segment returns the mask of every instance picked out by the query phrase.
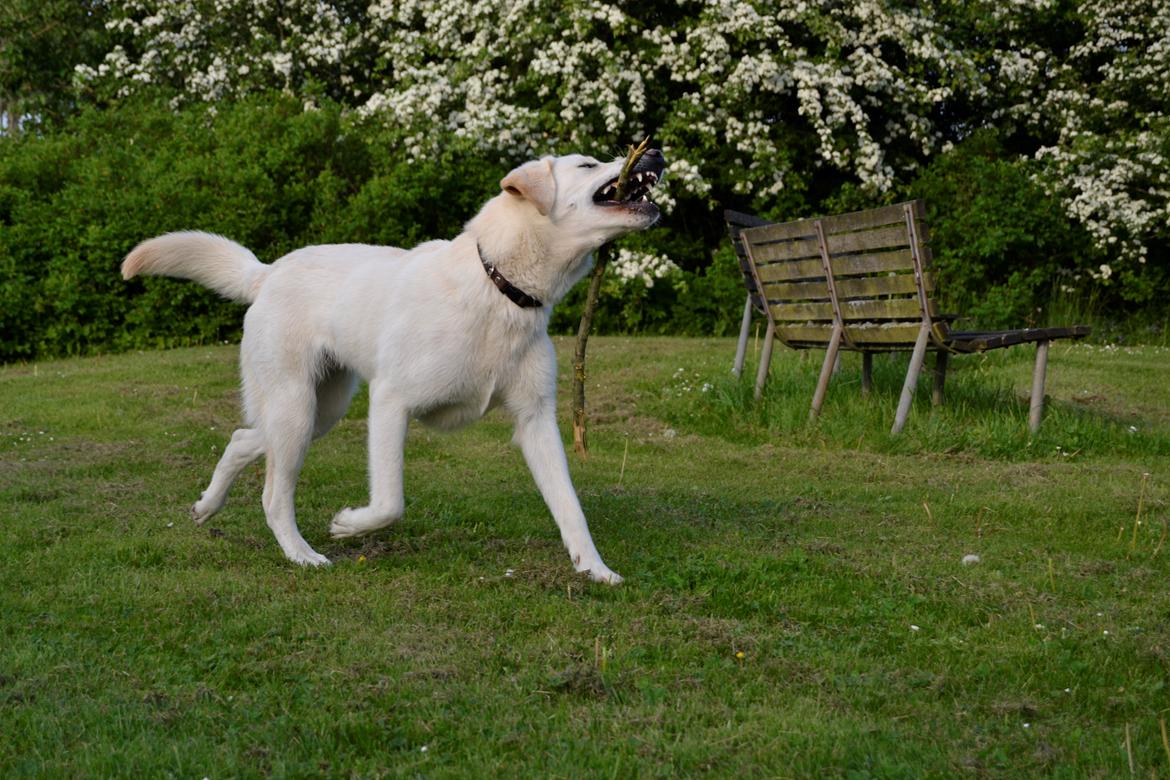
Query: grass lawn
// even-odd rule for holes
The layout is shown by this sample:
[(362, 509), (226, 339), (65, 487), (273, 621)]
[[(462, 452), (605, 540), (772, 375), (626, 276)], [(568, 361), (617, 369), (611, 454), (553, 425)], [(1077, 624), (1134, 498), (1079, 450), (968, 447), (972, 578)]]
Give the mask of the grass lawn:
[[(1048, 418), (1035, 440), (1026, 435), (1031, 349), (953, 359), (946, 406), (932, 410), (924, 382), (903, 437), (888, 436), (906, 356), (877, 360), (875, 396), (860, 400), (858, 356), (847, 356), (816, 425), (805, 420), (821, 357), (778, 350), (765, 400), (753, 405), (749, 378), (731, 379), (732, 340), (595, 338), (591, 343), (591, 457), (570, 463), (598, 548), (626, 583), (613, 589), (574, 576), (556, 531), (498, 411), (463, 433), (439, 434), (414, 425), (407, 446), (405, 520), (368, 539), (339, 543), (326, 535), (334, 511), (366, 501), (364, 398), (360, 395), (348, 419), (311, 450), (297, 494), (301, 531), (335, 565), (310, 571), (286, 563), (265, 525), (260, 504), (262, 466), (246, 470), (224, 510), (201, 529), (186, 518), (237, 420), (234, 346), (0, 367), (0, 777), (748, 777), (1166, 777), (1170, 772), (1170, 540), (1170, 349), (1057, 344), (1050, 355)], [(566, 392), (571, 341), (558, 341)]]

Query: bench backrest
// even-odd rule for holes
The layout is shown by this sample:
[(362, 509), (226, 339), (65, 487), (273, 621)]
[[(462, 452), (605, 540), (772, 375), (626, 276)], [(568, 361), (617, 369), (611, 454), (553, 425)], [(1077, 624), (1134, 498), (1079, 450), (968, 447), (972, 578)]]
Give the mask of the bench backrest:
[(732, 246), (736, 254), (746, 287), (752, 299), (753, 306), (761, 313), (765, 313), (765, 306), (758, 290), (747, 253), (740, 235), (744, 229), (768, 225), (772, 223), (757, 216), (728, 209), (724, 211), (724, 219)]
[(925, 319), (934, 328), (936, 340), (945, 336), (945, 324), (939, 320), (931, 297), (934, 287), (922, 201), (911, 202), (842, 215), (746, 228), (739, 232), (758, 288), (767, 302), (767, 314), (778, 338), (792, 348), (824, 347), (830, 340), (836, 319), (843, 324), (842, 348), (878, 351), (906, 348), (913, 345)]

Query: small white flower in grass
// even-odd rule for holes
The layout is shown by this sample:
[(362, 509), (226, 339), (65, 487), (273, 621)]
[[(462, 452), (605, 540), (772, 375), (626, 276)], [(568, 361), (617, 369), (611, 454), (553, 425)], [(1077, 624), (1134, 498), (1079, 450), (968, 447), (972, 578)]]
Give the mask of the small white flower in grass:
[(505, 572), (504, 576), (509, 578), (513, 576), (514, 574), (514, 570), (509, 568)]
[(964, 566), (968, 566), (980, 563), (981, 559), (979, 555), (973, 554), (964, 555), (961, 561)]
[(910, 625), (910, 630), (916, 632), (920, 630), (920, 626), (913, 624)]

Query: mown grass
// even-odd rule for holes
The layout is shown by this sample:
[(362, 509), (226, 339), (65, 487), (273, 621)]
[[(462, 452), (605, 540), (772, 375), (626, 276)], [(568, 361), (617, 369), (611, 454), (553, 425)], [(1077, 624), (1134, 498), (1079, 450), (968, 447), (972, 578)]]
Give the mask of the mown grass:
[(1166, 776), (1170, 768), (1164, 725), (1170, 717), (1170, 551), (1166, 544), (1170, 402), (1165, 348), (1054, 347), (1050, 365), (1050, 409), (1040, 436), (1026, 435), (1029, 351), (954, 360), (946, 407), (933, 410), (922, 391), (903, 437), (887, 436), (905, 358), (879, 361), (875, 396), (859, 399), (857, 367), (847, 358), (816, 425), (804, 420), (820, 357), (779, 352), (765, 402), (751, 404), (750, 379), (729, 379), (730, 340), (598, 339), (591, 352), (592, 457), (570, 464), (595, 537), (607, 563), (628, 580), (614, 589), (574, 577), (557, 534), (498, 413), (465, 432), (442, 436), (415, 425), (408, 440), (406, 518), (393, 529), (366, 540), (340, 544), (327, 538), (328, 518), (366, 495), (364, 402), (310, 453), (297, 499), (306, 539), (337, 562), (327, 570), (301, 570), (283, 561), (258, 506), (263, 469), (246, 471), (226, 509), (203, 529), (185, 518), (235, 423), (235, 347), (200, 348), (0, 369), (0, 543), (0, 776), (235, 777), (370, 776), (673, 777), (855, 776)]

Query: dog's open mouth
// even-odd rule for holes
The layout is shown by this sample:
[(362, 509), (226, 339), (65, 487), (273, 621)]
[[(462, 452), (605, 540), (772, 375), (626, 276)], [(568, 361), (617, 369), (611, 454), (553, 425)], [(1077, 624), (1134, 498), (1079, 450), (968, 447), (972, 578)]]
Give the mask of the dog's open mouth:
[(592, 200), (600, 206), (611, 207), (621, 207), (638, 211), (650, 211), (657, 212), (657, 207), (650, 199), (650, 191), (660, 180), (665, 167), (665, 161), (660, 151), (650, 149), (634, 168), (629, 177), (625, 196), (621, 201), (616, 200), (618, 182), (616, 178), (608, 182), (596, 191)]

